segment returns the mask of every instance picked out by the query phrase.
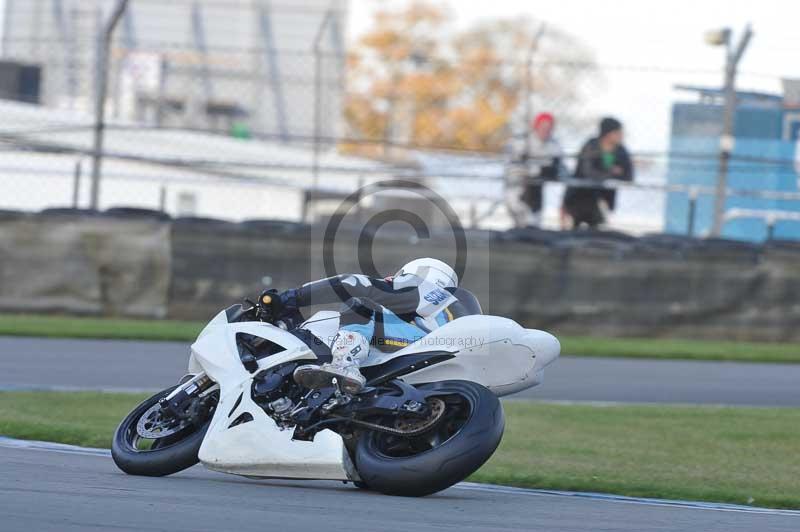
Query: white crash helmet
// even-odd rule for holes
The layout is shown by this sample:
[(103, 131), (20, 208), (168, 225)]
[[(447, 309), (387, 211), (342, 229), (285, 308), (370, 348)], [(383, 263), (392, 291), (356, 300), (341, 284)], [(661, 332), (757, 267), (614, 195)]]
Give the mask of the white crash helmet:
[(400, 277), (404, 275), (414, 275), (438, 286), (441, 288), (457, 288), (459, 280), (455, 271), (447, 264), (439, 260), (431, 258), (418, 258), (406, 264), (396, 273), (395, 277)]

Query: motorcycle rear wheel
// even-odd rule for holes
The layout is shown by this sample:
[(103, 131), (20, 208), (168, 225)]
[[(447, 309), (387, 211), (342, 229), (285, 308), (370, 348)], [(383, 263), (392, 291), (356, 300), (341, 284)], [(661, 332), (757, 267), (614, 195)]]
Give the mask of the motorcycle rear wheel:
[(397, 436), (375, 431), (363, 434), (358, 443), (355, 454), (356, 468), (363, 482), (370, 488), (389, 495), (412, 496), (426, 496), (447, 488), (466, 478), (487, 461), (500, 443), (504, 429), (504, 413), (501, 403), (493, 393), (478, 383), (466, 381), (445, 381), (417, 386), (421, 390), (435, 391), (434, 396), (445, 401), (446, 407), (442, 420), (425, 433), (411, 438)]
[(200, 426), (190, 425), (172, 435), (146, 443), (137, 433), (137, 424), (144, 414), (161, 399), (170, 393), (176, 387), (172, 387), (158, 393), (147, 399), (135, 408), (120, 424), (116, 430), (112, 441), (111, 454), (116, 465), (127, 474), (145, 476), (166, 476), (186, 469), (198, 463), (198, 453), (213, 416), (209, 413), (208, 417)]

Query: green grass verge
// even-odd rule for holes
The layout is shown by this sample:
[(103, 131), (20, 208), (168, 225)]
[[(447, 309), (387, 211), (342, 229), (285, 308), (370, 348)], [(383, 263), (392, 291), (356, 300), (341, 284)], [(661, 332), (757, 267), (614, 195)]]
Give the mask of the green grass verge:
[(793, 409), (673, 406), (610, 406), (558, 405), (510, 401), (505, 403), (507, 423), (505, 436), (497, 453), (473, 478), (479, 481), (517, 486), (614, 493), (632, 496), (711, 501), (784, 508), (800, 508), (800, 411)]
[[(612, 406), (606, 407), (515, 402), (505, 402), (507, 425), (503, 442), (494, 456), (471, 480), (525, 487), (604, 492), (635, 496), (713, 501), (785, 508), (800, 508), (800, 411), (789, 409), (635, 406)], [(32, 392), (2, 392), (0, 396), (0, 434), (20, 438), (44, 440), (108, 448), (115, 426), (144, 396), (135, 394)]]
[(110, 448), (113, 432), (118, 424), (133, 408), (151, 394), (106, 393), (94, 392), (0, 392), (0, 435), (22, 439), (48, 441), (92, 447)]
[(147, 320), (92, 318), (53, 316), (12, 315), (0, 315), (0, 335), (11, 336), (25, 336), (94, 339), (122, 339), (156, 341), (193, 341), (202, 329), (204, 323), (169, 320)]
[(667, 339), (568, 337), (559, 337), (562, 344), (562, 353), (581, 356), (616, 357), (655, 359), (674, 359), (785, 363), (800, 363), (800, 343), (759, 343), (724, 341)]
[[(658, 359), (685, 359), (731, 361), (800, 363), (800, 344), (759, 343), (666, 339), (610, 338), (559, 336), (564, 354), (579, 356), (592, 356)], [(183, 321), (83, 318), (51, 316), (0, 315), (0, 335), (72, 338), (193, 341), (205, 323)]]

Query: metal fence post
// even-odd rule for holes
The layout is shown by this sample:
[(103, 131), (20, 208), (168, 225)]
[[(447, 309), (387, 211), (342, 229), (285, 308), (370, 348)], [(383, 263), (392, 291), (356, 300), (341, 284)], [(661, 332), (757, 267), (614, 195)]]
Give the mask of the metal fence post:
[(159, 191), (159, 211), (166, 214), (167, 192), (167, 184), (162, 184)]
[(164, 122), (166, 92), (168, 83), (169, 65), (167, 58), (161, 54), (159, 62), (159, 75), (156, 99), (156, 104), (155, 123), (157, 127), (162, 127)]
[(287, 103), (285, 97), (280, 67), (279, 53), (275, 45), (275, 39), (272, 22), (272, 8), (260, 3), (258, 7), (258, 17), (259, 29), (263, 43), (264, 59), (267, 69), (273, 97), (274, 113), (279, 136), (282, 141), (286, 142), (290, 140), (290, 133), (287, 115)]
[(2, 36), (0, 39), (0, 55), (5, 56), (8, 54), (8, 47), (9, 37), (11, 34), (11, 14), (13, 11), (15, 6), (13, 4), (14, 0), (5, 0), (4, 5), (2, 32)]
[(312, 166), (313, 188), (316, 190), (318, 186), (319, 170), (319, 160), (321, 148), (322, 122), (321, 112), (322, 82), (321, 42), (325, 31), (333, 16), (333, 9), (329, 9), (326, 13), (317, 31), (314, 41), (313, 49), (314, 57), (314, 107), (313, 111), (314, 121), (314, 131), (313, 154)]
[(76, 162), (74, 167), (73, 180), (72, 208), (77, 209), (79, 205), (80, 191), (80, 187), (82, 172), (82, 159), (79, 158)]
[(135, 27), (132, 12), (128, 10), (124, 14), (122, 21), (122, 55), (114, 66), (114, 71), (113, 112), (114, 118), (120, 118), (122, 110), (121, 111), (122, 90), (123, 80), (131, 52), (136, 49), (136, 38)]
[(200, 57), (200, 74), (202, 79), (203, 95), (206, 105), (213, 100), (213, 88), (209, 66), (207, 41), (202, 9), (200, 2), (196, 1), (192, 5), (192, 23), (193, 45), (196, 52)]
[(91, 196), (90, 208), (96, 211), (99, 207), (100, 187), (103, 145), (105, 125), (105, 102), (108, 90), (108, 71), (111, 42), (114, 31), (130, 0), (118, 0), (111, 17), (105, 25), (102, 31), (102, 39), (97, 51), (97, 71), (98, 80), (95, 107), (95, 120), (93, 134), (92, 167)]
[(774, 216), (769, 216), (767, 220), (767, 229), (766, 242), (770, 242), (774, 240), (775, 232), (775, 226), (777, 221)]
[(546, 28), (546, 24), (542, 24), (534, 35), (529, 48), (526, 62), (525, 73), (525, 122), (524, 126), (525, 136), (525, 154), (530, 154), (531, 150), (531, 132), (530, 125), (533, 118), (533, 107), (531, 99), (534, 91), (533, 82), (533, 62), (534, 56), (545, 33)]
[(688, 236), (693, 237), (696, 217), (697, 204), (698, 196), (698, 189), (695, 187), (690, 187), (688, 193), (689, 206), (688, 207), (687, 234)]

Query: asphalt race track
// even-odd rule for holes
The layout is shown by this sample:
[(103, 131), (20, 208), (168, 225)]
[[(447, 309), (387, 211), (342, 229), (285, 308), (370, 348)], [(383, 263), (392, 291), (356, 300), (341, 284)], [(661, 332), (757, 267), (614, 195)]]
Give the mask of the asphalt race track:
[[(167, 478), (130, 477), (117, 470), (106, 451), (0, 439), (0, 528), (1, 532), (101, 530), (170, 531), (265, 531), (345, 530), (355, 532), (398, 531), (540, 531), (555, 532), (603, 530), (639, 532), (701, 530), (705, 532), (769, 531), (800, 531), (800, 513), (693, 503), (646, 501), (587, 494), (561, 494), (464, 484), (427, 498), (417, 499), (384, 496), (337, 482), (253, 480), (210, 472), (199, 466)], [(518, 398), (577, 401), (691, 402), (797, 406), (800, 402), (796, 388), (800, 368), (789, 365), (713, 363), (563, 357), (548, 372), (544, 386), (521, 394)], [(0, 338), (0, 389), (79, 389), (140, 390), (167, 387), (185, 370), (188, 346), (182, 343)]]
[(563, 357), (547, 370), (543, 384), (514, 396), (553, 400), (665, 403), (715, 404), (765, 406), (800, 406), (800, 365), (670, 360), (657, 360)]
[(605, 530), (640, 532), (653, 529), (660, 532), (698, 530), (706, 532), (767, 531), (797, 532), (800, 521), (800, 512), (695, 508), (535, 493), (509, 489), (472, 486), (456, 487), (426, 498), (419, 499), (384, 496), (335, 482), (252, 480), (209, 472), (200, 467), (166, 478), (131, 477), (119, 472), (107, 454), (66, 450), (44, 450), (9, 447), (0, 440), (0, 530), (10, 532), (25, 531), (128, 530), (140, 532), (265, 531), (297, 532), (339, 530), (354, 532), (403, 531), (542, 531), (555, 532)]
[[(800, 365), (654, 360), (586, 358), (564, 356), (547, 369), (544, 385), (511, 397), (563, 401), (723, 404), (765, 406), (800, 406), (800, 393), (796, 384), (800, 381)], [(188, 354), (188, 343), (44, 339), (0, 337), (0, 389), (71, 389), (148, 390), (161, 389), (174, 383), (185, 371)]]

